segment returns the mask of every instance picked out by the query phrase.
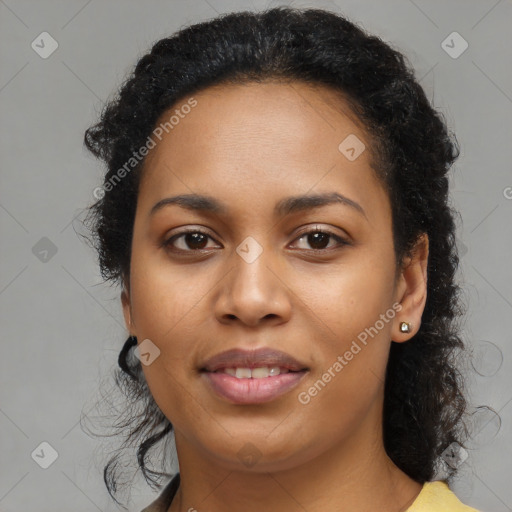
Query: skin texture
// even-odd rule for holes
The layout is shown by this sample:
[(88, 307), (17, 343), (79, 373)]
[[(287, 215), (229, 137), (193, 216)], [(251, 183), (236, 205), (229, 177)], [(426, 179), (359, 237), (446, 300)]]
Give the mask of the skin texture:
[[(193, 96), (198, 103), (147, 155), (140, 187), (133, 235), (130, 277), (121, 296), (127, 329), (141, 341), (149, 338), (161, 351), (159, 358), (142, 368), (155, 401), (174, 427), (182, 484), (169, 510), (250, 511), (405, 510), (422, 488), (394, 465), (384, 451), (381, 429), (385, 369), (391, 342), (407, 342), (418, 330), (426, 298), (427, 238), (421, 238), (411, 256), (397, 270), (393, 245), (391, 213), (388, 195), (370, 165), (370, 140), (347, 106), (328, 88), (296, 83), (267, 83), (210, 87)], [(269, 347), (287, 352), (310, 369), (297, 388), (271, 402), (253, 405), (233, 404), (211, 392), (198, 370), (209, 357), (235, 347), (250, 349)], [(361, 333), (399, 302), (401, 309), (306, 406), (296, 396), (309, 389)], [(274, 215), (274, 205), (287, 196), (336, 191), (358, 203), (365, 213), (344, 204), (334, 204), (279, 217)], [(227, 205), (228, 214), (196, 212), (176, 205), (167, 206), (150, 216), (151, 207), (166, 197), (190, 193), (206, 194)], [(349, 134), (355, 134), (368, 148), (355, 161), (349, 161), (337, 148)], [(250, 265), (235, 250), (248, 235), (258, 242), (264, 252)], [(187, 228), (199, 228), (210, 236), (188, 246), (183, 236), (166, 248), (163, 242)], [(249, 444), (257, 449), (257, 463), (248, 467), (237, 453)], [(327, 231), (347, 241), (342, 245), (333, 237), (314, 242), (304, 234)], [(407, 334), (399, 331), (400, 321), (411, 322), (412, 330)]]

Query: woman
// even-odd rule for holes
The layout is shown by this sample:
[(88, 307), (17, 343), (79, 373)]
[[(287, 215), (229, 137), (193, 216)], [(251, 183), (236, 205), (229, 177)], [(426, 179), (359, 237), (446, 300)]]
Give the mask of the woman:
[[(120, 382), (140, 412), (127, 408), (128, 441), (140, 440), (137, 460), (148, 482), (167, 474), (146, 468), (150, 448), (155, 447), (162, 464), (169, 450), (160, 444), (174, 437), (180, 470), (146, 511), (342, 511), (470, 511), (436, 475), (452, 476), (464, 456), (462, 420), (466, 405), (453, 357), (463, 348), (455, 322), (458, 312), (453, 214), (448, 205), (448, 171), (459, 152), (440, 115), (430, 105), (403, 55), (340, 16), (323, 10), (278, 8), (258, 13), (234, 13), (187, 28), (155, 44), (85, 136), (86, 147), (107, 163), (108, 171), (90, 216), (103, 277), (122, 284), (121, 300), (129, 336), (119, 356)], [(105, 467), (105, 481), (112, 497), (117, 490), (116, 457)]]

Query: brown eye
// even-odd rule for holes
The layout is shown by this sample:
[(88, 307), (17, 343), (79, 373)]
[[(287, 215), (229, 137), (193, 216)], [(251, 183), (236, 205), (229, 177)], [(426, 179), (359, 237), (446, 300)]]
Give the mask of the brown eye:
[[(312, 250), (322, 251), (333, 247), (332, 244), (329, 248), (329, 243), (331, 239), (334, 239), (337, 243), (338, 246), (348, 245), (348, 242), (339, 236), (331, 232), (322, 230), (314, 229), (300, 235), (296, 240), (300, 241), (304, 241), (310, 246)], [(299, 247), (299, 249), (307, 249), (307, 247)], [(334, 247), (337, 245), (335, 243)]]
[(184, 241), (187, 246), (193, 249), (203, 249), (207, 243), (207, 236), (201, 233), (187, 233), (184, 237)]
[(190, 252), (202, 250), (207, 248), (208, 239), (212, 239), (209, 235), (196, 229), (180, 233), (173, 236), (164, 242), (164, 247), (186, 252)]
[(324, 249), (328, 246), (331, 235), (321, 232), (316, 232), (307, 235), (307, 240), (311, 247), (315, 249)]

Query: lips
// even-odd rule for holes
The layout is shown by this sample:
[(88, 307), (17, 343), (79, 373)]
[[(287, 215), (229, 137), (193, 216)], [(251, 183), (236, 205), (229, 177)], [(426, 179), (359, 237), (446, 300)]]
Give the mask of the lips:
[(258, 404), (272, 401), (288, 392), (299, 384), (309, 370), (305, 365), (286, 353), (266, 348), (262, 348), (251, 351), (234, 349), (223, 352), (207, 360), (201, 369), (201, 375), (210, 390), (218, 396), (235, 404)]
[(206, 361), (201, 369), (203, 371), (212, 372), (232, 368), (248, 368), (250, 369), (268, 367), (277, 367), (291, 371), (299, 371), (308, 370), (307, 366), (284, 352), (266, 348), (255, 349), (251, 351), (240, 349), (232, 349), (216, 355)]

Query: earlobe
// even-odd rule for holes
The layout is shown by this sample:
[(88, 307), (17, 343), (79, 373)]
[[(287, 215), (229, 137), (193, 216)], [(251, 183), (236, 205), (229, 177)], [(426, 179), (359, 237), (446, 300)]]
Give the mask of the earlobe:
[(423, 234), (419, 238), (410, 254), (404, 262), (397, 288), (397, 301), (401, 304), (401, 309), (395, 318), (392, 334), (392, 340), (396, 342), (404, 342), (409, 340), (418, 332), (421, 325), (421, 319), (426, 302), (427, 292), (427, 272), (429, 248), (429, 242), (427, 234)]

